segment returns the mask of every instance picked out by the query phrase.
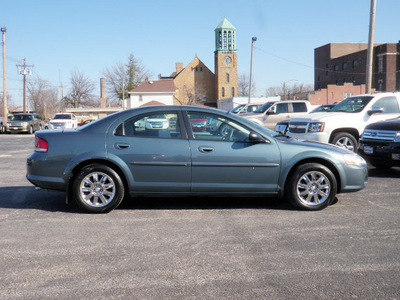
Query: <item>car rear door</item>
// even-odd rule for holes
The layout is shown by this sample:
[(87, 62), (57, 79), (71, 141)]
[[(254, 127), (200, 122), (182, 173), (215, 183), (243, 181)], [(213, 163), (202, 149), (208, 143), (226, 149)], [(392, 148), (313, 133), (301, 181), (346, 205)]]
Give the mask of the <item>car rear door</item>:
[[(133, 178), (131, 190), (137, 192), (146, 192), (150, 193), (159, 192), (189, 192), (191, 183), (190, 153), (189, 146), (185, 131), (182, 128), (181, 113), (177, 110), (175, 111), (170, 111), (151, 113), (147, 113), (125, 120), (117, 129), (115, 133), (109, 133), (109, 138), (107, 139), (109, 155), (115, 159), (121, 159), (128, 168)], [(155, 119), (160, 120), (161, 114), (163, 117), (162, 126), (157, 127), (148, 125), (150, 121)]]

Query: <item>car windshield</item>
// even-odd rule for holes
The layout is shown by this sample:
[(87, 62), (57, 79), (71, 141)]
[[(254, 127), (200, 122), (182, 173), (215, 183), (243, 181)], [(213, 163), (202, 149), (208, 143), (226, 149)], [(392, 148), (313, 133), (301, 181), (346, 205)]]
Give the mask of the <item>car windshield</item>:
[(238, 113), (245, 105), (243, 104), (241, 105), (240, 105), (231, 110), (230, 112), (234, 113)]
[(311, 111), (310, 113), (323, 112), (327, 112), (331, 110), (335, 105), (322, 105), (318, 107)]
[(15, 115), (9, 120), (14, 121), (30, 121), (32, 120), (32, 116), (30, 115)]
[(270, 107), (275, 103), (273, 102), (268, 102), (264, 104), (256, 110), (255, 109), (254, 113), (263, 113)]
[(365, 107), (371, 100), (374, 97), (368, 96), (363, 96), (361, 97), (351, 97), (344, 100), (338, 104), (333, 107), (329, 112), (339, 112), (354, 113), (361, 112)]
[(55, 115), (53, 119), (71, 119), (71, 115), (67, 114), (59, 114)]

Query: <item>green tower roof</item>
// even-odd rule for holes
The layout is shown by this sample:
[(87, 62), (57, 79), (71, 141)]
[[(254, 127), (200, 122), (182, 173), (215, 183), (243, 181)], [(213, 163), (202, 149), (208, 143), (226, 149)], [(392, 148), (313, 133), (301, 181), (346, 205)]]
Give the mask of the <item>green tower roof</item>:
[(219, 29), (232, 29), (236, 30), (236, 29), (225, 17), (217, 27), (215, 30), (215, 31)]

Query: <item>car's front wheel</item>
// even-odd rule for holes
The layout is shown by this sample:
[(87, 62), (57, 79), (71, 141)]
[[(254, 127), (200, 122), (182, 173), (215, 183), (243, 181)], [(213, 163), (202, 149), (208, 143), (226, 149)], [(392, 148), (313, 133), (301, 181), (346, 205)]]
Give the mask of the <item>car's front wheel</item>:
[(119, 175), (111, 168), (107, 166), (99, 164), (94, 164), (84, 167), (78, 174), (73, 183), (72, 189), (74, 199), (80, 208), (89, 213), (106, 213), (117, 207), (123, 200), (125, 192), (124, 185)]
[(332, 143), (333, 144), (343, 148), (345, 148), (351, 151), (355, 152), (357, 151), (358, 143), (356, 139), (352, 134), (344, 132), (339, 132), (333, 136)]
[(337, 190), (337, 183), (336, 178), (330, 169), (323, 165), (316, 163), (307, 163), (297, 167), (295, 171), (291, 175), (286, 182), (285, 191), (286, 196), (291, 203), (296, 207), (308, 210), (319, 210), (324, 208), (334, 201)]

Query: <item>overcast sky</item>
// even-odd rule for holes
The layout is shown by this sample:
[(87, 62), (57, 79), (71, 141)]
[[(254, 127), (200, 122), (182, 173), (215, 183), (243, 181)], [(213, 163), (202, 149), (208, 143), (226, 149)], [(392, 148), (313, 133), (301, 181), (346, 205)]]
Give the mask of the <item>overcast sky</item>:
[[(7, 89), (15, 104), (22, 105), (22, 75), (18, 75), (16, 65), (26, 58), (28, 64), (34, 65), (33, 75), (49, 81), (57, 88), (62, 80), (64, 87), (64, 94), (68, 94), (70, 73), (76, 69), (92, 80), (98, 87), (95, 93), (100, 94), (99, 82), (104, 69), (120, 62), (127, 62), (130, 54), (134, 54), (157, 79), (157, 74), (170, 75), (175, 69), (175, 62), (181, 62), (186, 66), (196, 55), (214, 72), (214, 30), (225, 16), (236, 28), (238, 57), (238, 73), (250, 73), (251, 37), (256, 36), (254, 55), (253, 74), (257, 89), (256, 96), (264, 95), (267, 88), (280, 85), (284, 82), (313, 84), (314, 49), (331, 42), (368, 42), (370, 0), (258, 0), (206, 0), (196, 1), (184, 0), (174, 1), (98, 0), (94, 1), (22, 0), (2, 0), (0, 7), (0, 27), (7, 27), (6, 39)], [(377, 0), (375, 43), (396, 43), (400, 38), (400, 0)], [(3, 75), (1, 71), (1, 93), (3, 90)]]

